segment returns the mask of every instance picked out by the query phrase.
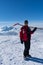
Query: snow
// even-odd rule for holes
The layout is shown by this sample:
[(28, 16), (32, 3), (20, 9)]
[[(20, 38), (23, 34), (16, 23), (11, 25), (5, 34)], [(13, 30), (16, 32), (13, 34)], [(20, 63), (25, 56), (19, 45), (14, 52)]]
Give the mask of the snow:
[[(43, 65), (43, 31), (38, 30), (32, 35), (32, 38), (31, 38), (31, 49), (30, 49), (30, 53), (33, 58), (28, 61), (25, 61), (23, 57), (24, 44), (22, 44), (20, 43), (20, 39), (19, 39), (19, 31), (20, 31), (20, 28), (19, 27), (17, 27), (9, 31), (6, 32), (3, 32), (1, 29), (0, 33), (2, 33), (2, 35), (0, 35), (0, 65)], [(17, 34), (13, 34), (13, 33), (17, 33)], [(12, 35), (10, 33), (12, 33)], [(10, 32), (10, 33), (9, 32)], [(13, 33), (12, 33), (13, 32)], [(9, 33), (9, 34), (8, 34)], [(4, 34), (4, 35), (3, 35)]]

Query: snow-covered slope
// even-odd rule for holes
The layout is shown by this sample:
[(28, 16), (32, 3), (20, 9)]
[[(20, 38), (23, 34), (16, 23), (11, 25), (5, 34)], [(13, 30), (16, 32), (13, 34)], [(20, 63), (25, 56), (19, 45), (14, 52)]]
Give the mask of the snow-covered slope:
[[(15, 27), (17, 28), (13, 28), (12, 30), (5, 32), (6, 31), (1, 31), (0, 33), (1, 34), (1, 33), (4, 34), (4, 37), (3, 35), (0, 35), (0, 61), (0, 65), (43, 65), (43, 31), (38, 30), (40, 31), (37, 30), (32, 36), (31, 41), (31, 46), (30, 53), (33, 58), (28, 61), (25, 61), (23, 57), (24, 44), (22, 44), (20, 43), (19, 34), (20, 27)], [(17, 34), (18, 35), (15, 34), (16, 32)], [(5, 34), (6, 34), (7, 35), (5, 35)], [(14, 35), (11, 35), (12, 34)]]

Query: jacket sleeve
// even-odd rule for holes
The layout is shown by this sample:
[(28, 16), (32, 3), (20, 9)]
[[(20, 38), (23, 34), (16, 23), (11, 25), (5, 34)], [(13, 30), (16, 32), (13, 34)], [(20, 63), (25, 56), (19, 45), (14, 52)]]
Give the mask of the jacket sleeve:
[(23, 36), (22, 35), (22, 31), (20, 31), (20, 38), (21, 40)]
[(21, 29), (20, 34), (20, 40), (23, 45), (23, 34)]
[(36, 31), (37, 27), (36, 27), (29, 33), (32, 34)]

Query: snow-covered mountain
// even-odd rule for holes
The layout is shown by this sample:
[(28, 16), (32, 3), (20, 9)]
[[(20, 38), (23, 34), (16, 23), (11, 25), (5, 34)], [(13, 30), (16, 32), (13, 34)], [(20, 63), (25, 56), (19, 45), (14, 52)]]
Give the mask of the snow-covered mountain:
[(5, 26), (3, 28), (2, 26), (2, 31), (8, 31), (13, 29), (15, 27), (9, 26), (11, 27)]
[(3, 26), (5, 27), (1, 27), (0, 30), (0, 65), (43, 65), (43, 31), (39, 30), (38, 30), (32, 35), (31, 42), (31, 46), (30, 53), (32, 57), (29, 61), (25, 61), (23, 57), (24, 44), (21, 44), (20, 41), (19, 37), (20, 25), (18, 28), (17, 26), (13, 28), (8, 26)]
[(0, 35), (17, 35), (18, 33), (17, 28), (16, 28), (12, 26), (5, 26), (1, 28), (0, 29)]

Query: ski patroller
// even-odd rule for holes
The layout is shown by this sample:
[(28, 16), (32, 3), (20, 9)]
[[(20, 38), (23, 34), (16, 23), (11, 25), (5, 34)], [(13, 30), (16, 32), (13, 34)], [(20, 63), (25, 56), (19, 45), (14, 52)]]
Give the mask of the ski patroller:
[[(19, 23), (17, 23), (12, 26), (14, 26), (18, 25), (23, 26), (25, 26)], [(43, 30), (43, 28), (39, 27), (37, 27), (37, 29)], [(31, 28), (35, 28), (34, 26), (28, 26)]]

